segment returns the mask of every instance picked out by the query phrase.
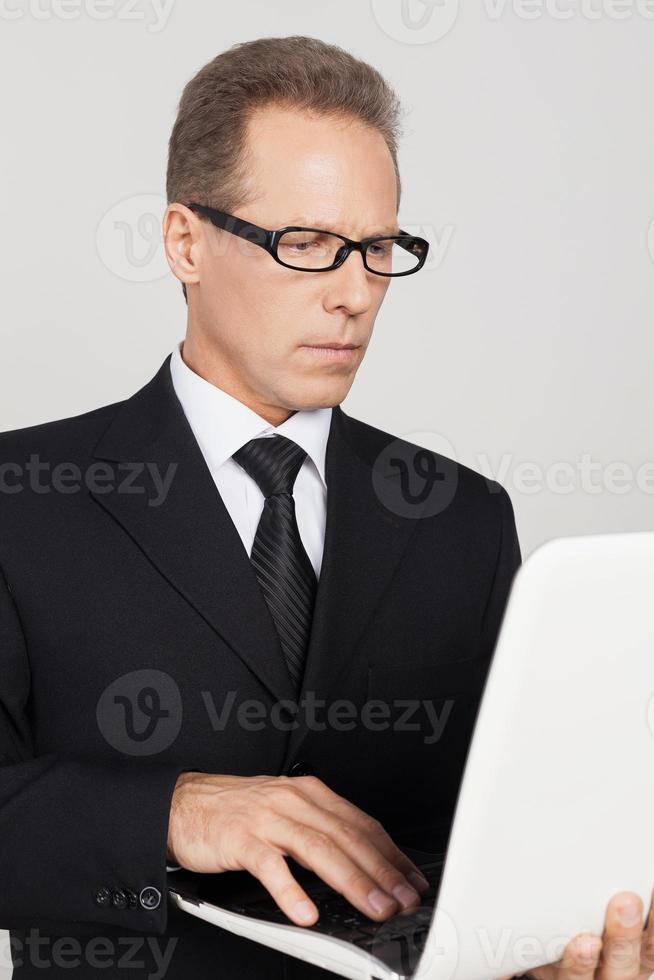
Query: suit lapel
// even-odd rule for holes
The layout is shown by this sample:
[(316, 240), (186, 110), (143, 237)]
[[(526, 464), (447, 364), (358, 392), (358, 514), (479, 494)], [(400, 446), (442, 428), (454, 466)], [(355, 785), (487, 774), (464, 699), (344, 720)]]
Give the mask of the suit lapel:
[[(159, 473), (173, 472), (169, 490), (160, 506), (151, 506), (146, 498), (152, 499), (155, 493), (91, 492), (91, 496), (122, 526), (160, 572), (247, 665), (277, 700), (294, 697), (294, 690), (275, 627), (243, 543), (220, 496), (172, 385), (169, 356), (151, 381), (123, 404), (95, 448), (96, 458), (124, 465), (117, 471), (114, 486), (118, 487), (128, 471), (125, 464), (145, 464), (158, 467)], [(141, 485), (151, 486), (145, 472), (140, 479)]]
[[(89, 493), (128, 533), (152, 563), (256, 675), (276, 700), (298, 700), (274, 624), (245, 548), (225, 507), (174, 390), (168, 356), (153, 379), (122, 405), (95, 448), (95, 458), (118, 465), (111, 491)], [(327, 508), (324, 549), (302, 691), (327, 699), (352, 664), (357, 642), (394, 573), (417, 520), (400, 518), (382, 505), (373, 487), (373, 468), (378, 449), (362, 444), (361, 428), (337, 406), (333, 410), (326, 455)], [(120, 491), (120, 486), (129, 465), (145, 463), (163, 475), (174, 467), (169, 488), (160, 505), (150, 505), (153, 494)], [(291, 733), (289, 755), (294, 752), (309, 731), (300, 711), (300, 726)], [(140, 484), (149, 486), (143, 473)]]
[[(380, 449), (362, 444), (363, 428), (336, 406), (333, 411), (326, 458), (327, 508), (324, 549), (308, 653), (301, 694), (309, 692), (318, 700), (341, 696), (347, 689), (346, 673), (355, 665), (357, 643), (392, 577), (417, 521), (399, 517), (381, 503), (373, 482), (374, 465)], [(309, 731), (304, 715), (301, 711), (298, 715), (299, 726), (292, 731), (287, 756), (292, 758)], [(424, 505), (413, 508), (413, 517), (419, 517)], [(396, 475), (388, 473), (387, 479), (397, 479)]]

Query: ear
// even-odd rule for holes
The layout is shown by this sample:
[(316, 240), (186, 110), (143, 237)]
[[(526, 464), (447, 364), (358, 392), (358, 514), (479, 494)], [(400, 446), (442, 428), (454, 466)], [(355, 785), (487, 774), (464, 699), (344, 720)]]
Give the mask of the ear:
[(201, 222), (195, 213), (182, 204), (175, 202), (169, 204), (164, 215), (162, 225), (165, 254), (171, 271), (183, 285), (185, 298), (187, 298), (186, 285), (199, 282), (199, 271), (197, 263), (197, 255), (202, 236)]

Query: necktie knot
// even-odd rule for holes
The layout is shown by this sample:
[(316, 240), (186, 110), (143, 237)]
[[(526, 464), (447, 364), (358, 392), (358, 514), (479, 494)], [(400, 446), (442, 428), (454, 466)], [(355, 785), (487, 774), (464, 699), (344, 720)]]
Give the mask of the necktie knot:
[(255, 480), (265, 498), (278, 494), (291, 493), (298, 473), (306, 457), (306, 451), (293, 441), (281, 435), (270, 437), (253, 438), (232, 455), (234, 460)]

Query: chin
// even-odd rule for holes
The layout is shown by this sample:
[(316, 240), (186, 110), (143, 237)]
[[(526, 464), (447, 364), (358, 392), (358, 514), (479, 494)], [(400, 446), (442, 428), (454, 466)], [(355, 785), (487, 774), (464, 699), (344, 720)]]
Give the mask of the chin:
[(308, 383), (302, 386), (300, 390), (291, 391), (287, 404), (292, 404), (295, 411), (303, 410), (308, 411), (336, 406), (344, 400), (351, 386), (352, 379), (325, 379)]

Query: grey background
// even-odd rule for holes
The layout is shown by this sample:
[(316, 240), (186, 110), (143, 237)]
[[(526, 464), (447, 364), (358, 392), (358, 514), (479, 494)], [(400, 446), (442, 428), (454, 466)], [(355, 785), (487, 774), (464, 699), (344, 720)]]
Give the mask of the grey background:
[(400, 161), (404, 185), (400, 223), (432, 240), (432, 265), (417, 277), (391, 283), (366, 358), (343, 408), (355, 417), (450, 455), (502, 481), (513, 500), (524, 555), (553, 535), (654, 528), (654, 457), (651, 378), (654, 349), (654, 143), (649, 93), (654, 90), (654, 0), (481, 0), (477, 3), (383, 0), (322, 2), (250, 0), (214, 5), (191, 0), (158, 6), (156, 0), (107, 0), (97, 9), (92, 0), (9, 0), (0, 8), (1, 166), (0, 431), (65, 417), (129, 396), (150, 378), (185, 330), (186, 306), (163, 258), (160, 235), (167, 143), (182, 86), (204, 63), (235, 42), (271, 35), (308, 34), (339, 44), (378, 67), (397, 89), (408, 111)]

